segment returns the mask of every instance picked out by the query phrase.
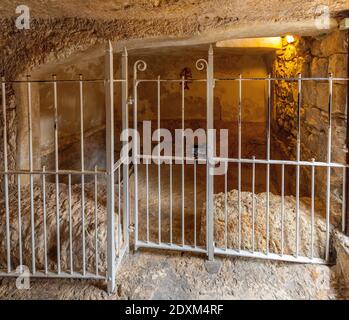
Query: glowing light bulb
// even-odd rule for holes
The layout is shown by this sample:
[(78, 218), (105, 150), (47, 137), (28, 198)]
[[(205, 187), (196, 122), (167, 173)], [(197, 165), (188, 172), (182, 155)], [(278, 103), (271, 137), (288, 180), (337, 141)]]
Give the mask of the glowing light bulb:
[(288, 44), (295, 42), (295, 40), (294, 36), (290, 35), (287, 35), (286, 38), (287, 43), (290, 43)]

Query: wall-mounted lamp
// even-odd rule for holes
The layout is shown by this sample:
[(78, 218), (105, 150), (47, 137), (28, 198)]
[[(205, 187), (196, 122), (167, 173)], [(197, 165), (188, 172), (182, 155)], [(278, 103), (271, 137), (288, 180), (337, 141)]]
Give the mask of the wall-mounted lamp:
[(294, 36), (290, 35), (286, 35), (286, 40), (288, 44), (290, 44), (294, 42), (295, 42), (295, 40)]

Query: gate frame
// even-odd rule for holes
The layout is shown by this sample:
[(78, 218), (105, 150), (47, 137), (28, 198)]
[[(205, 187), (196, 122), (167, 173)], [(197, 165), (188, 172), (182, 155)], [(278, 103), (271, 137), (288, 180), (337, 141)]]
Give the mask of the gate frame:
[[(349, 165), (332, 162), (331, 156), (332, 136), (332, 93), (334, 80), (349, 80), (345, 78), (334, 78), (331, 73), (326, 77), (305, 78), (300, 73), (296, 77), (286, 78), (268, 76), (256, 78), (239, 76), (220, 79), (214, 78), (214, 60), (212, 44), (208, 52), (208, 60), (200, 59), (196, 62), (197, 70), (203, 70), (206, 66), (207, 70), (206, 82), (207, 86), (207, 134), (206, 159), (207, 163), (206, 180), (206, 249), (199, 252), (206, 252), (208, 260), (214, 260), (215, 255), (226, 255), (294, 262), (317, 264), (330, 264), (330, 240), (331, 188), (330, 184), (332, 168), (339, 168), (343, 170), (343, 180)], [(295, 252), (291, 254), (269, 252), (270, 230), (269, 212), (270, 180), (270, 165), (279, 165), (283, 171), (285, 166), (294, 166), (296, 170), (296, 227)], [(300, 167), (312, 168), (312, 199), (314, 203), (314, 176), (315, 168), (320, 167), (327, 169), (326, 178), (326, 213), (325, 222), (326, 226), (324, 258), (315, 258), (312, 250), (311, 257), (299, 255), (300, 239)], [(241, 179), (241, 164), (250, 164), (254, 167), (258, 164), (266, 165), (267, 170), (266, 179), (266, 252), (241, 250), (241, 211), (240, 207)], [(308, 161), (301, 160), (301, 132), (300, 127), (301, 121), (302, 89), (302, 82), (309, 81), (327, 81), (329, 90), (328, 101), (328, 117), (329, 115), (327, 146), (327, 161), (315, 161), (315, 159)], [(227, 164), (231, 162), (239, 165), (239, 185), (238, 189), (239, 197), (239, 248), (221, 248), (215, 246), (214, 229), (214, 177), (213, 170), (216, 164), (221, 163)], [(298, 86), (297, 111), (297, 155), (296, 160), (273, 160), (270, 156), (271, 128), (271, 110), (272, 106), (271, 95), (272, 81), (284, 81), (295, 82)], [(243, 81), (265, 81), (268, 89), (267, 116), (266, 125), (267, 154), (264, 160), (253, 157), (249, 159), (242, 158), (241, 151), (241, 135), (242, 85)], [(237, 158), (223, 158), (214, 155), (215, 145), (213, 130), (214, 126), (214, 89), (216, 81), (228, 81), (239, 82), (239, 113), (238, 117), (239, 131), (239, 153)], [(134, 205), (135, 231), (135, 250), (140, 247), (183, 251), (198, 252), (197, 248), (178, 244), (152, 243), (138, 240), (138, 176), (137, 163), (138, 159), (165, 159), (165, 157), (155, 156), (138, 155), (138, 143), (135, 136), (133, 147), (135, 151), (133, 158), (135, 165), (135, 201)], [(138, 79), (136, 71), (146, 71), (147, 63), (141, 59), (134, 63), (134, 129), (138, 129), (137, 112), (137, 87), (140, 82), (153, 82), (160, 81), (159, 79)], [(345, 224), (344, 206), (342, 203), (342, 229)], [(345, 187), (343, 183), (343, 203), (345, 198)], [(182, 80), (162, 80), (161, 81), (180, 81)], [(314, 213), (314, 208), (312, 208), (312, 222)], [(198, 81), (198, 79), (191, 79), (191, 81)]]
[(106, 151), (107, 197), (107, 274), (108, 292), (111, 293), (115, 291), (116, 281), (116, 268), (115, 263), (116, 259), (115, 246), (115, 234), (114, 199), (114, 79), (113, 56), (113, 50), (111, 42), (109, 41), (106, 51), (105, 62), (105, 68), (106, 82), (105, 86), (106, 118)]
[(214, 61), (213, 48), (210, 44), (208, 55), (207, 70), (207, 139), (207, 199), (206, 211), (207, 231), (207, 250), (208, 260), (213, 261), (214, 259), (214, 178), (213, 171), (215, 166), (214, 157), (214, 145), (215, 147), (214, 134), (214, 87), (215, 83), (214, 76)]
[[(114, 127), (114, 83), (121, 83), (122, 89), (121, 105), (122, 109), (122, 129), (128, 129), (128, 108), (127, 104), (128, 90), (128, 55), (126, 47), (122, 55), (122, 79), (114, 79), (113, 45), (109, 40), (105, 49), (105, 74), (103, 79), (83, 79), (81, 74), (78, 79), (70, 80), (57, 80), (55, 75), (49, 80), (31, 80), (30, 75), (24, 80), (6, 80), (3, 76), (1, 80), (3, 129), (4, 163), (4, 169), (1, 169), (0, 174), (3, 178), (5, 201), (5, 232), (6, 270), (0, 270), (0, 277), (58, 278), (106, 280), (107, 284), (107, 290), (109, 294), (115, 292), (116, 286), (116, 273), (124, 255), (129, 249), (129, 196), (128, 161), (127, 157), (119, 159), (115, 164), (114, 153), (114, 144), (115, 140)], [(48, 270), (47, 265), (46, 238), (46, 222), (44, 222), (45, 251), (45, 270), (38, 271), (36, 267), (35, 245), (34, 212), (33, 196), (34, 176), (42, 178), (42, 186), (46, 186), (46, 175), (51, 175), (55, 177), (56, 191), (58, 197), (59, 175), (67, 176), (69, 181), (69, 202), (71, 198), (71, 175), (78, 175), (82, 180), (82, 189), (84, 184), (84, 175), (94, 176), (95, 186), (95, 198), (97, 195), (97, 176), (106, 176), (107, 198), (107, 226), (106, 248), (107, 257), (105, 262), (106, 270), (105, 275), (99, 274), (98, 261), (96, 259), (96, 273), (85, 272), (85, 256), (84, 201), (84, 190), (81, 195), (82, 206), (81, 207), (83, 232), (82, 249), (83, 254), (82, 271), (68, 270), (61, 270), (60, 233), (60, 212), (57, 205), (61, 199), (57, 198), (55, 213), (57, 225), (57, 270)], [(70, 82), (79, 84), (80, 102), (80, 120), (83, 120), (83, 84), (89, 82), (104, 83), (105, 89), (106, 135), (106, 170), (100, 170), (96, 167), (92, 171), (85, 170), (83, 162), (84, 139), (83, 121), (80, 126), (81, 142), (81, 157), (82, 165), (81, 170), (60, 170), (58, 166), (58, 147), (57, 86), (59, 82)], [(55, 160), (55, 169), (48, 171), (43, 167), (41, 171), (33, 169), (32, 125), (31, 110), (32, 106), (31, 95), (31, 83), (52, 83), (53, 87), (54, 105)], [(19, 268), (19, 271), (13, 269), (11, 262), (10, 224), (9, 175), (18, 176), (18, 191), (21, 187), (20, 180), (20, 175), (29, 176), (30, 199), (31, 249), (32, 269)], [(23, 84), (27, 86), (28, 135), (29, 143), (29, 170), (8, 170), (8, 157), (6, 84)], [(120, 178), (121, 168), (124, 176), (122, 184), (122, 191), (123, 220), (117, 236), (115, 234), (115, 174)], [(43, 196), (44, 202), (43, 206), (44, 220), (46, 216), (46, 188), (44, 187)], [(21, 227), (19, 231), (19, 246), (22, 247)], [(95, 253), (98, 254), (98, 242), (96, 233), (96, 244)], [(119, 205), (121, 201), (121, 192), (119, 187)], [(72, 252), (70, 252), (70, 263), (72, 267)], [(19, 193), (18, 198), (19, 204), (21, 199)], [(20, 248), (20, 264), (22, 255)], [(73, 236), (70, 232), (70, 242)], [(118, 222), (120, 227), (121, 217)], [(116, 244), (120, 250), (117, 251)], [(21, 219), (18, 223), (21, 225)]]
[[(125, 253), (129, 252), (129, 170), (128, 159), (129, 155), (120, 154), (120, 158), (115, 164), (114, 155), (114, 145), (115, 141), (114, 124), (114, 64), (113, 47), (111, 41), (108, 41), (105, 58), (105, 62), (106, 88), (105, 92), (106, 110), (106, 144), (107, 166), (107, 214), (108, 218), (107, 227), (107, 286), (109, 295), (114, 293), (116, 288), (116, 274)], [(126, 46), (122, 52), (121, 77), (121, 106), (122, 130), (128, 130), (128, 54)], [(115, 173), (118, 169), (120, 182), (120, 167), (122, 168), (123, 178), (122, 185), (123, 193), (123, 199), (122, 203), (123, 209), (123, 223), (118, 225), (118, 230), (117, 243), (121, 251), (116, 256), (115, 225), (115, 184)], [(122, 141), (122, 150), (127, 145), (128, 141)], [(123, 246), (121, 244), (123, 234)], [(119, 230), (122, 225), (123, 231)]]
[[(214, 177), (211, 173), (215, 166), (214, 155), (214, 86), (215, 82), (214, 75), (214, 55), (212, 45), (210, 45), (208, 53), (208, 59), (200, 59), (196, 61), (196, 67), (200, 72), (206, 68), (206, 87), (207, 103), (206, 118), (207, 128), (206, 132), (207, 136), (206, 153), (206, 182), (207, 186), (206, 195), (206, 250), (199, 247), (194, 247), (176, 244), (172, 244), (168, 245), (164, 243), (153, 245), (143, 241), (138, 241), (138, 166), (138, 159), (144, 158), (148, 158), (148, 156), (138, 154), (139, 144), (137, 134), (133, 137), (133, 154), (135, 194), (134, 197), (134, 249), (142, 248), (156, 248), (168, 250), (187, 251), (201, 253), (205, 253), (210, 261), (214, 261), (214, 217), (213, 213), (214, 191)], [(134, 63), (133, 72), (133, 128), (137, 133), (138, 123), (138, 119), (137, 115), (138, 109), (138, 92), (137, 90), (139, 83), (149, 80), (138, 79), (138, 71), (145, 71), (147, 68), (147, 63), (142, 60), (138, 60)], [(155, 82), (160, 83), (160, 76), (155, 80), (150, 80)], [(178, 81), (182, 82), (182, 91), (184, 78)], [(171, 163), (177, 157), (171, 157)], [(177, 81), (175, 80), (162, 80), (165, 81)], [(183, 161), (187, 158), (183, 155)], [(154, 158), (151, 154), (150, 160)], [(158, 159), (162, 158), (159, 154)], [(159, 90), (158, 92), (158, 100), (159, 98)], [(182, 99), (182, 104), (184, 103)]]
[[(343, 218), (342, 232), (349, 236), (349, 170), (346, 170), (346, 176), (344, 181), (342, 182), (345, 184), (346, 192), (345, 197), (346, 195), (345, 208), (345, 214)], [(346, 88), (347, 92), (347, 96), (346, 117), (347, 123), (346, 130), (347, 128), (346, 137), (346, 145), (347, 151), (346, 162), (348, 166), (349, 164), (349, 154), (348, 150), (349, 146), (349, 120), (348, 122), (349, 114), (349, 81), (347, 81), (347, 85)], [(347, 77), (349, 80), (349, 49), (348, 47), (347, 56)], [(349, 29), (347, 32), (347, 41), (349, 41)]]

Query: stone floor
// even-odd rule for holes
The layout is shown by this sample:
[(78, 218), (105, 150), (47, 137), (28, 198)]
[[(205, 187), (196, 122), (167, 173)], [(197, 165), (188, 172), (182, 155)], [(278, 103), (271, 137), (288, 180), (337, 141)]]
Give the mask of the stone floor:
[(127, 256), (119, 269), (117, 292), (109, 297), (105, 291), (105, 282), (100, 282), (73, 280), (31, 280), (30, 290), (17, 290), (15, 284), (15, 279), (0, 279), (0, 299), (159, 299), (340, 299), (349, 298), (349, 292), (340, 289), (334, 276), (333, 269), (327, 266), (313, 265), (290, 264), (278, 262), (233, 258), (218, 259), (213, 263), (206, 262), (204, 257), (175, 253), (165, 253), (146, 251), (140, 251)]

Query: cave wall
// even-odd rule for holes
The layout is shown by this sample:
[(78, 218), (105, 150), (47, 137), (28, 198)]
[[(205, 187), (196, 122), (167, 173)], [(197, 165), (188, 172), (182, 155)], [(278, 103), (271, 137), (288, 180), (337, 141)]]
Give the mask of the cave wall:
[[(309, 37), (299, 38), (293, 43), (289, 44), (284, 40), (282, 49), (277, 52), (277, 58), (274, 65), (274, 75), (281, 77), (297, 77), (299, 72), (304, 77), (328, 77), (329, 72), (335, 77), (347, 77), (347, 55), (348, 49), (347, 32), (341, 31), (336, 31), (328, 35), (314, 39)], [(310, 161), (313, 157), (317, 161), (327, 161), (328, 113), (329, 81), (302, 81), (301, 128), (301, 160)], [(276, 146), (281, 152), (285, 159), (296, 159), (297, 131), (297, 83), (278, 81), (274, 85), (275, 95), (274, 101), (275, 109), (273, 121), (273, 137)], [(332, 138), (332, 161), (346, 164), (346, 129), (347, 87), (346, 81), (333, 81)], [(331, 179), (331, 196), (335, 203), (342, 204), (342, 182), (343, 174), (342, 169), (333, 169)], [(324, 201), (326, 193), (326, 170), (316, 169), (315, 181), (316, 187), (316, 194), (320, 202)], [(310, 190), (311, 172), (306, 168), (301, 168), (301, 180), (307, 183), (301, 182), (304, 195), (309, 195)], [(292, 179), (291, 188), (294, 188), (295, 179)]]
[[(83, 83), (84, 140), (85, 168), (88, 170), (94, 170), (94, 166), (105, 167), (105, 92), (103, 78), (104, 80), (104, 59), (100, 58), (81, 62), (77, 64), (57, 67), (55, 71), (57, 79), (62, 80), (78, 80), (81, 73), (83, 79), (94, 80)], [(80, 87), (79, 82), (61, 82), (57, 84), (58, 126), (59, 163), (60, 169), (81, 169), (80, 134)], [(41, 131), (40, 148), (42, 163), (48, 169), (54, 169), (54, 122), (53, 87), (52, 83), (41, 83), (40, 88), (40, 125)], [(47, 74), (39, 76), (47, 80), (52, 76)]]

